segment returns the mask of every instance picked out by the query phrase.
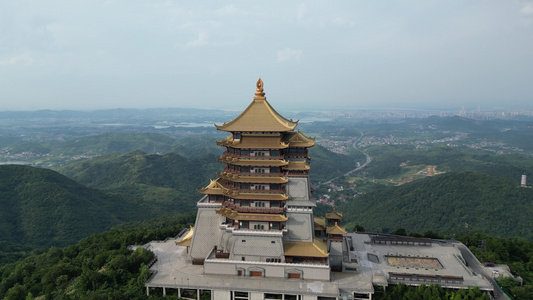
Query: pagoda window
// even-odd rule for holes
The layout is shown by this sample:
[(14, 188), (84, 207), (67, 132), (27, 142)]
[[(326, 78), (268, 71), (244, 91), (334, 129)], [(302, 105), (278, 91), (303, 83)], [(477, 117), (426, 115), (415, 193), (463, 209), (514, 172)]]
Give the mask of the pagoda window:
[(241, 183), (240, 186), (241, 189), (249, 189), (250, 187), (251, 186), (247, 183)]
[(298, 153), (305, 153), (305, 148), (299, 148), (298, 151)]
[(236, 140), (240, 140), (241, 138), (241, 134), (239, 133), (233, 133), (233, 139)]
[(240, 170), (240, 172), (249, 172), (250, 170), (250, 168), (248, 167), (241, 167)]
[(216, 195), (209, 195), (209, 199), (210, 203), (211, 201), (215, 201), (216, 199)]
[(248, 200), (241, 200), (241, 207), (246, 207), (250, 206), (250, 201)]
[(281, 188), (280, 184), (271, 184), (270, 187), (271, 190), (279, 190)]
[(247, 221), (241, 221), (240, 224), (240, 228), (247, 229), (249, 228), (249, 222)]
[(232, 148), (228, 148), (228, 152), (230, 153), (234, 153), (234, 149)]
[(278, 150), (271, 150), (270, 153), (271, 156), (278, 156), (280, 155), (280, 151)]
[(291, 148), (290, 150), (289, 148), (289, 153), (293, 154), (291, 153), (297, 153), (297, 149), (293, 148)]
[(278, 222), (272, 222), (274, 223), (270, 223), (271, 230), (279, 230), (280, 226)]
[(250, 151), (248, 150), (241, 150), (240, 153), (241, 156), (248, 156), (250, 153)]
[(262, 201), (255, 201), (254, 203), (254, 207), (265, 207), (266, 205), (266, 203)]
[(278, 173), (280, 172), (280, 168), (278, 167), (272, 167), (274, 168), (270, 168), (271, 173)]
[(216, 198), (217, 201), (223, 201), (224, 200), (224, 196), (222, 195), (217, 195)]

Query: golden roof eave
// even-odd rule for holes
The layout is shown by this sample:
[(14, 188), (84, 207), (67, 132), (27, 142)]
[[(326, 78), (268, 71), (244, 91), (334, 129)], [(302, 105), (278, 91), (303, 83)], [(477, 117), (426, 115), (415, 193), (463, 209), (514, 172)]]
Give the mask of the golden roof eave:
[(225, 182), (225, 180), (220, 180), (220, 178), (214, 180), (210, 180), (210, 184), (204, 188), (201, 189), (197, 191), (198, 193), (203, 194), (224, 195), (228, 194), (230, 190), (227, 188), (223, 186), (223, 182)]
[[(229, 181), (243, 183), (263, 183), (267, 184), (269, 183), (278, 184), (287, 183), (288, 179), (284, 177), (280, 177), (252, 176), (242, 176), (235, 174), (227, 172), (224, 172), (218, 175), (218, 176)], [(265, 173), (261, 173), (259, 174), (263, 174)]]
[(343, 226), (339, 226), (336, 222), (334, 226), (328, 226), (326, 230), (327, 235), (328, 234), (343, 235), (347, 233), (347, 232)]
[(327, 212), (325, 213), (325, 217), (328, 219), (343, 219), (343, 214), (340, 212), (335, 211), (335, 209), (331, 212)]
[(288, 165), (282, 169), (286, 170), (310, 170), (310, 165), (305, 161), (289, 161)]
[(284, 256), (301, 257), (315, 257), (324, 258), (329, 257), (329, 253), (324, 249), (324, 243), (318, 239), (315, 238), (314, 242), (283, 242), (284, 250)]
[(175, 243), (176, 245), (183, 246), (187, 246), (187, 247), (191, 246), (192, 239), (194, 232), (194, 227), (191, 226), (189, 231), (186, 236), (181, 239), (180, 241)]
[(289, 147), (313, 147), (315, 144), (315, 138), (312, 138), (308, 137), (299, 130), (297, 130), (299, 131), (286, 133), (283, 138), (283, 141), (289, 144)]

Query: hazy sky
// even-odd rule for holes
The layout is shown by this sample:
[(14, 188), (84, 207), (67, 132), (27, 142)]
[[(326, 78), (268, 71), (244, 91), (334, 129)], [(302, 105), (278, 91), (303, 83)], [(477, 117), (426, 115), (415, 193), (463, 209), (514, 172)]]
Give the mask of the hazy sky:
[(155, 107), (244, 108), (252, 100), (258, 76), (264, 80), (267, 99), (275, 106), (342, 107), (416, 106), (435, 107), (471, 105), (533, 108), (533, 1), (493, 0), (481, 1), (448, 0), (438, 1), (231, 1), (148, 1), (133, 0), (47, 1), (0, 1), (0, 110), (139, 108)]

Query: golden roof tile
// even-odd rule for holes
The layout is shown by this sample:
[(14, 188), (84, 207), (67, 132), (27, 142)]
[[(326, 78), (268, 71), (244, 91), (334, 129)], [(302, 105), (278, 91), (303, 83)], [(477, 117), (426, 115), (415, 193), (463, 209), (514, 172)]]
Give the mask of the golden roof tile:
[(284, 170), (310, 170), (310, 165), (305, 161), (289, 161), (288, 165), (285, 168), (284, 166)]
[(328, 219), (343, 219), (343, 214), (340, 212), (335, 211), (335, 209), (331, 212), (326, 212), (325, 217)]
[(215, 125), (218, 130), (233, 132), (284, 132), (294, 130), (298, 123), (298, 121), (294, 121), (287, 119), (282, 116), (269, 104), (264, 95), (263, 87), (263, 83), (260, 78), (257, 83), (257, 90), (253, 101), (242, 113), (230, 122), (222, 125)]
[(326, 230), (327, 233), (330, 234), (343, 235), (347, 233), (344, 226), (339, 226), (336, 221), (335, 226), (328, 226)]
[(289, 144), (290, 147), (313, 147), (315, 144), (315, 138), (312, 138), (308, 137), (298, 130), (299, 131), (293, 132), (289, 132), (285, 133), (283, 137), (283, 141)]
[(177, 245), (181, 246), (185, 246), (189, 247), (191, 245), (192, 239), (194, 232), (194, 227), (191, 226), (189, 231), (186, 236), (181, 239), (180, 241), (175, 243)]
[(223, 186), (219, 180), (220, 179), (215, 179), (217, 180), (210, 180), (210, 184), (204, 188), (198, 190), (198, 193), (203, 194), (205, 194), (222, 195), (226, 193), (228, 189)]
[(283, 242), (284, 248), (284, 256), (301, 257), (317, 257), (322, 258), (329, 257), (329, 254), (327, 252), (327, 246), (324, 242), (319, 239), (315, 238), (313, 242)]
[(317, 230), (326, 230), (325, 219), (324, 217), (314, 217), (314, 229)]

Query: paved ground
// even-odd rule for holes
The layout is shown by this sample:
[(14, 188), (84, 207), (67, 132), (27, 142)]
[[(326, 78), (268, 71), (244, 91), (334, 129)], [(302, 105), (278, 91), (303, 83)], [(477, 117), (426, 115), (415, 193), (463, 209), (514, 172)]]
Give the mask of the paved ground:
[(313, 293), (334, 296), (338, 296), (338, 289), (336, 285), (326, 284), (325, 282), (313, 280), (289, 279), (254, 277), (237, 277), (217, 275), (207, 275), (203, 274), (203, 266), (192, 265), (187, 259), (187, 255), (185, 247), (175, 245), (176, 239), (169, 239), (164, 242), (155, 241), (146, 245), (158, 258), (158, 262), (150, 269), (156, 272), (146, 284), (149, 287), (181, 288), (202, 289), (238, 290), (255, 291), (269, 291), (275, 293), (299, 294), (306, 293)]
[[(146, 284), (150, 287), (181, 288), (235, 290), (244, 289), (250, 291), (270, 291), (280, 293), (290, 293), (299, 294), (307, 292), (317, 293), (325, 295), (336, 295), (355, 290), (362, 293), (368, 293), (373, 291), (373, 284), (387, 286), (388, 272), (460, 276), (464, 277), (464, 283), (460, 285), (441, 284), (441, 285), (454, 288), (466, 288), (470, 286), (477, 286), (484, 290), (490, 290), (495, 289), (500, 295), (504, 295), (494, 283), (481, 265), (464, 245), (448, 241), (444, 242), (433, 242), (432, 246), (394, 245), (385, 245), (371, 244), (369, 234), (348, 233), (352, 239), (354, 247), (353, 251), (349, 251), (349, 260), (357, 260), (356, 266), (357, 272), (332, 272), (331, 281), (327, 282), (312, 280), (221, 276), (203, 274), (203, 266), (192, 265), (187, 259), (186, 247), (175, 246), (176, 239), (169, 239), (165, 241), (154, 241), (144, 246), (155, 253), (158, 258), (157, 263), (150, 269), (156, 272)], [(386, 255), (436, 258), (443, 268), (430, 269), (388, 265)], [(467, 261), (468, 267), (461, 261), (462, 257)]]
[(492, 278), (491, 270), (484, 267), (479, 261), (466, 246), (461, 244), (458, 248), (468, 264), (473, 271), (477, 273), (482, 275), (491, 285), (495, 293), (495, 298), (500, 299), (510, 299), (501, 289)]
[[(482, 275), (478, 272), (470, 270), (461, 260), (462, 253), (458, 243), (453, 243), (449, 241), (442, 243), (435, 242), (430, 246), (398, 245), (393, 245), (371, 244), (369, 235), (365, 234), (349, 233), (353, 240), (355, 248), (355, 254), (359, 257), (361, 266), (371, 276), (378, 277), (372, 281), (377, 284), (381, 281), (385, 280), (383, 276), (388, 277), (389, 272), (418, 274), (425, 275), (440, 275), (463, 276), (464, 280), (464, 284), (460, 285), (447, 284), (441, 283), (442, 286), (447, 286), (455, 288), (465, 288), (471, 286), (477, 286), (484, 290), (491, 290), (493, 285)], [(392, 266), (387, 263), (386, 255), (394, 256), (432, 258), (436, 258), (442, 266), (442, 268), (417, 268), (402, 266)], [(368, 254), (373, 255), (379, 259), (378, 263), (374, 262), (370, 260)]]

